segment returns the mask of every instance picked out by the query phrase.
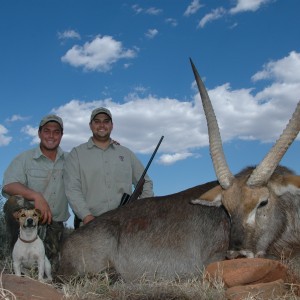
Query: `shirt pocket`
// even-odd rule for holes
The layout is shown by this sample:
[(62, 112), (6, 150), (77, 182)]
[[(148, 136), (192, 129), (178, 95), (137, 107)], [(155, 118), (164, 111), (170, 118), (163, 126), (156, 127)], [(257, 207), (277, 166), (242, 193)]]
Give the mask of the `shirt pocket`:
[(27, 173), (27, 175), (28, 187), (38, 192), (39, 192), (43, 193), (48, 184), (50, 180), (51, 172), (46, 170), (36, 169), (29, 169)]

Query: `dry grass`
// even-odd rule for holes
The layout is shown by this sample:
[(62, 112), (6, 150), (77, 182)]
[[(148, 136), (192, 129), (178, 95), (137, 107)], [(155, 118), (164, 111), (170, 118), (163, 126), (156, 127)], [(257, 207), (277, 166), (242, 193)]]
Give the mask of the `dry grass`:
[[(202, 274), (192, 279), (186, 280), (162, 281), (148, 281), (142, 278), (139, 282), (133, 283), (126, 283), (119, 279), (115, 280), (111, 280), (111, 274), (107, 273), (103, 273), (92, 277), (73, 277), (66, 281), (61, 278), (52, 284), (56, 289), (63, 293), (65, 300), (94, 300), (98, 299), (109, 300), (115, 299), (126, 300), (155, 300), (159, 299), (174, 300), (221, 300), (225, 299), (225, 290), (223, 282), (219, 280), (209, 283), (205, 281)], [(272, 300), (299, 300), (298, 293), (299, 287), (294, 284), (287, 284), (289, 291), (284, 297), (272, 298)], [(299, 278), (299, 264), (292, 261), (287, 263), (289, 264), (289, 279)], [(2, 274), (1, 272), (0, 283), (0, 299), (10, 300), (14, 300), (17, 298), (9, 291), (2, 288)], [(2, 272), (12, 274), (11, 262), (7, 260)], [(259, 295), (251, 296), (243, 299), (247, 300), (257, 300), (261, 299)], [(33, 272), (33, 277), (37, 276)], [(4, 262), (1, 262), (2, 268)]]
[[(57, 286), (64, 294), (66, 299), (77, 299), (87, 300), (101, 299), (110, 300), (114, 299), (139, 300), (152, 300), (156, 299), (177, 300), (192, 300), (196, 299), (203, 300), (221, 300), (225, 299), (225, 291), (224, 284), (219, 278), (209, 283), (205, 280), (203, 275), (199, 273), (199, 276), (193, 278), (188, 280), (160, 281), (149, 281), (142, 279), (135, 283), (126, 283), (119, 279), (112, 281), (109, 273), (103, 273), (91, 278), (87, 277), (74, 277), (67, 282), (64, 282)], [(300, 300), (299, 293), (300, 287), (293, 283), (286, 283), (287, 292), (285, 296), (273, 297), (272, 300)], [(299, 282), (300, 274), (299, 264), (295, 261), (281, 261), (289, 267), (288, 278), (289, 282)], [(263, 299), (258, 295), (246, 297), (244, 300), (258, 300)]]
[(216, 282), (211, 285), (204, 281), (202, 275), (197, 278), (183, 281), (178, 280), (172, 281), (148, 281), (142, 278), (139, 282), (133, 283), (126, 283), (121, 280), (112, 283), (110, 277), (106, 272), (90, 278), (86, 277), (80, 278), (75, 278), (63, 283), (60, 287), (67, 299), (92, 299), (104, 299), (108, 300), (115, 299), (139, 300), (162, 299), (170, 300), (173, 299), (211, 299), (218, 300), (224, 299), (225, 290), (222, 282)]
[[(77, 300), (94, 300), (98, 299), (109, 300), (115, 299), (138, 300), (162, 299), (171, 300), (195, 299), (212, 300), (219, 300), (224, 299), (225, 290), (222, 281), (217, 281), (209, 284), (204, 280), (202, 275), (189, 280), (159, 281), (148, 281), (143, 278), (135, 283), (126, 283), (120, 279), (117, 279), (109, 273), (105, 272), (91, 277), (86, 276), (82, 277), (73, 277), (66, 280), (58, 277), (52, 285), (59, 291), (63, 293), (64, 299)], [(11, 300), (16, 299), (13, 294), (3, 288), (2, 283), (2, 278), (0, 278), (0, 299)], [(7, 274), (13, 274), (11, 259), (0, 262), (3, 272)], [(31, 277), (37, 280), (37, 270), (30, 270)]]

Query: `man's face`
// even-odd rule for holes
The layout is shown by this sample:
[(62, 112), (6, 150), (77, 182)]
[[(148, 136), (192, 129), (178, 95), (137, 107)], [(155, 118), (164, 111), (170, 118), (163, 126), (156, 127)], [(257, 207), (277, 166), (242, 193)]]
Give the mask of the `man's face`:
[(110, 137), (111, 132), (113, 128), (113, 124), (112, 121), (109, 116), (103, 113), (99, 113), (101, 114), (97, 114), (94, 118), (90, 123), (90, 129), (92, 130), (93, 134), (93, 136), (97, 139), (106, 139)]
[(56, 150), (59, 145), (61, 141), (63, 135), (62, 130), (60, 126), (57, 122), (52, 122), (50, 121), (44, 125), (38, 133), (41, 143), (41, 148), (43, 148), (47, 150)]

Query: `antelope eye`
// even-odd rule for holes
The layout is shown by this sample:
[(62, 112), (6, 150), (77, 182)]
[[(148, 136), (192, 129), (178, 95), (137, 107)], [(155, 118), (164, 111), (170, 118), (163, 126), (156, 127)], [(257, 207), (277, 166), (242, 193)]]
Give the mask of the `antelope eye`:
[(261, 202), (258, 207), (259, 208), (261, 208), (267, 205), (268, 203), (268, 199), (262, 201)]

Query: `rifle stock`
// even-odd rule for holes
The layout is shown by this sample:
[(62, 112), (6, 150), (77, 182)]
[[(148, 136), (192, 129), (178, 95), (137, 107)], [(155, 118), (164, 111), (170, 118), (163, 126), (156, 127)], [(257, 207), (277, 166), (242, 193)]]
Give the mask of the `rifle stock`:
[(122, 206), (132, 201), (133, 201), (137, 200), (141, 193), (142, 193), (143, 187), (145, 181), (144, 177), (143, 180), (139, 182), (135, 188), (134, 193), (133, 191), (132, 195), (131, 195), (124, 193), (122, 197), (121, 202), (119, 206)]

